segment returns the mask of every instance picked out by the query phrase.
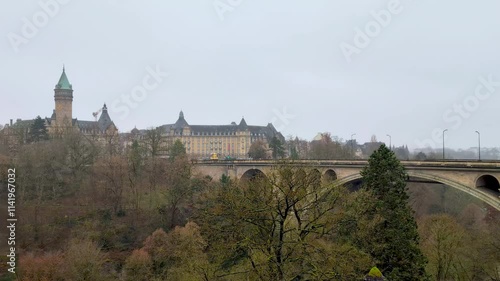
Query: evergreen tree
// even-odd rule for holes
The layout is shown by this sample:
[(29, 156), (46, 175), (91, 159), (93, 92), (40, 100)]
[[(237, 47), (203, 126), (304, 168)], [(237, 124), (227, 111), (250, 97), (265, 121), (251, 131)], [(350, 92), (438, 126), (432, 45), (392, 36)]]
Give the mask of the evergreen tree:
[(420, 152), (415, 156), (415, 160), (422, 161), (427, 159), (427, 157), (425, 153), (421, 152)]
[(299, 159), (299, 155), (296, 147), (294, 145), (291, 147), (290, 158), (293, 160), (297, 160)]
[(34, 121), (34, 122), (31, 126), (29, 133), (29, 142), (37, 142), (49, 139), (47, 130), (45, 125), (45, 121), (39, 116), (37, 116)]
[(386, 280), (380, 271), (377, 267), (372, 267), (370, 271), (367, 276), (366, 275), (364, 281), (384, 281)]
[(271, 139), (269, 146), (271, 148), (272, 152), (272, 157), (275, 159), (279, 158), (283, 158), (285, 154), (285, 150), (283, 146), (283, 144), (276, 136)]
[(407, 175), (403, 167), (397, 159), (394, 153), (383, 144), (371, 155), (368, 161), (368, 165), (361, 172), (363, 179), (363, 188), (367, 190), (371, 196), (371, 201), (366, 204), (367, 215), (378, 219), (370, 232), (371, 238), (363, 243), (366, 250), (375, 258), (378, 264), (389, 280), (427, 280), (425, 271), (426, 259), (418, 247), (419, 239), (416, 222), (413, 216), (413, 212), (408, 203), (409, 196), (406, 192), (406, 183)]
[(169, 150), (169, 158), (172, 162), (174, 161), (176, 157), (182, 157), (186, 156), (186, 149), (182, 142), (178, 139), (177, 139)]
[(131, 171), (133, 176), (135, 177), (139, 175), (144, 165), (144, 156), (143, 149), (139, 144), (138, 140), (134, 140), (128, 152), (128, 160)]

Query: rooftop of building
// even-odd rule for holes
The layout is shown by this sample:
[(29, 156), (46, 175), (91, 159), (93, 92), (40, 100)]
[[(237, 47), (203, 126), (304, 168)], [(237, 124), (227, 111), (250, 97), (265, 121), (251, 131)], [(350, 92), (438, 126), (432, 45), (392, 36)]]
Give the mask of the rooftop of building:
[[(104, 104), (100, 118), (96, 121), (79, 120), (76, 118), (72, 118), (72, 126), (75, 126), (82, 130), (90, 130), (97, 129), (101, 131), (107, 130), (110, 126), (114, 124), (109, 115), (107, 111), (106, 103)], [(28, 128), (34, 123), (34, 119), (27, 119), (23, 120), (18, 118), (14, 123), (12, 119), (12, 124), (6, 124), (6, 127), (19, 128)], [(46, 117), (42, 118), (49, 127), (56, 118), (56, 114), (54, 110), (50, 118)]]
[[(172, 131), (178, 135), (182, 135), (185, 129), (189, 129), (191, 135), (232, 135), (238, 132), (245, 131), (249, 131), (252, 136), (264, 136), (268, 138), (277, 137), (283, 140), (285, 140), (281, 133), (276, 130), (272, 123), (268, 123), (266, 126), (248, 125), (244, 117), (241, 120), (238, 125), (234, 122), (228, 125), (189, 125), (185, 118), (183, 111), (180, 111), (178, 120), (172, 124), (166, 124), (159, 127), (163, 134), (168, 134)], [(138, 133), (143, 132), (143, 130), (140, 131), (135, 128), (133, 132)]]
[(59, 80), (55, 87), (56, 89), (71, 90), (72, 90), (72, 86), (69, 81), (65, 72), (65, 68), (63, 65), (63, 70)]

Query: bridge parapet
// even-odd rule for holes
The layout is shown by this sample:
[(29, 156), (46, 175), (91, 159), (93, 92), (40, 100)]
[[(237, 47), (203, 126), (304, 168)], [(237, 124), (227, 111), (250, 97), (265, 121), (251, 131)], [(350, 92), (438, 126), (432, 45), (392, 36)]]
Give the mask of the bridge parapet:
[[(456, 188), (472, 195), (500, 210), (500, 161), (445, 160), (447, 161), (400, 161), (406, 169), (409, 175), (420, 178), (430, 180)], [(223, 160), (217, 161), (195, 161), (194, 166), (200, 172), (211, 176), (214, 178), (219, 178), (224, 174), (236, 179), (241, 179), (248, 171), (257, 171), (266, 174), (270, 172), (274, 167), (281, 164), (285, 164), (308, 167), (316, 169), (326, 178), (334, 178), (342, 182), (347, 182), (359, 179), (361, 170), (368, 164), (368, 160), (300, 160), (284, 162), (265, 160), (233, 160), (229, 161)]]
[[(194, 165), (230, 165), (228, 164), (243, 166), (253, 165), (260, 166), (276, 165), (280, 163), (286, 163), (292, 165), (323, 166), (349, 165), (358, 166), (363, 166), (368, 164), (368, 160), (298, 160), (283, 162), (272, 160), (198, 160), (194, 160)], [(408, 161), (404, 160), (400, 163), (405, 166), (414, 166), (437, 167), (465, 167), (494, 168), (500, 168), (500, 161), (493, 160), (483, 161), (461, 160), (431, 161), (414, 161), (412, 160)]]

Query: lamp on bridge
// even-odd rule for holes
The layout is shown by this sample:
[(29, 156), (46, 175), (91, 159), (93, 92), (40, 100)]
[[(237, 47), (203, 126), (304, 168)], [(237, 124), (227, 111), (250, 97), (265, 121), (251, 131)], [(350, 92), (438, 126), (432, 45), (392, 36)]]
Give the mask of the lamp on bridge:
[(445, 158), (445, 132), (449, 130), (448, 129), (444, 129), (446, 130), (443, 130), (443, 137), (442, 135), (443, 139), (443, 152), (442, 150), (443, 157), (443, 161)]
[(351, 153), (353, 158), (355, 158), (354, 155), (354, 147), (353, 136), (357, 135), (354, 133), (355, 134), (351, 134)]
[(475, 131), (478, 135), (478, 161), (481, 161), (481, 152), (480, 137), (480, 133), (479, 131)]

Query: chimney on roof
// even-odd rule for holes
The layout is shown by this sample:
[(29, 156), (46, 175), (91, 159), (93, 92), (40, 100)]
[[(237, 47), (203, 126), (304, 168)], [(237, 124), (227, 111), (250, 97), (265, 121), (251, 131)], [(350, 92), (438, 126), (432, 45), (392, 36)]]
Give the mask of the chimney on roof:
[(10, 119), (10, 126), (14, 125), (13, 124), (13, 119)]

